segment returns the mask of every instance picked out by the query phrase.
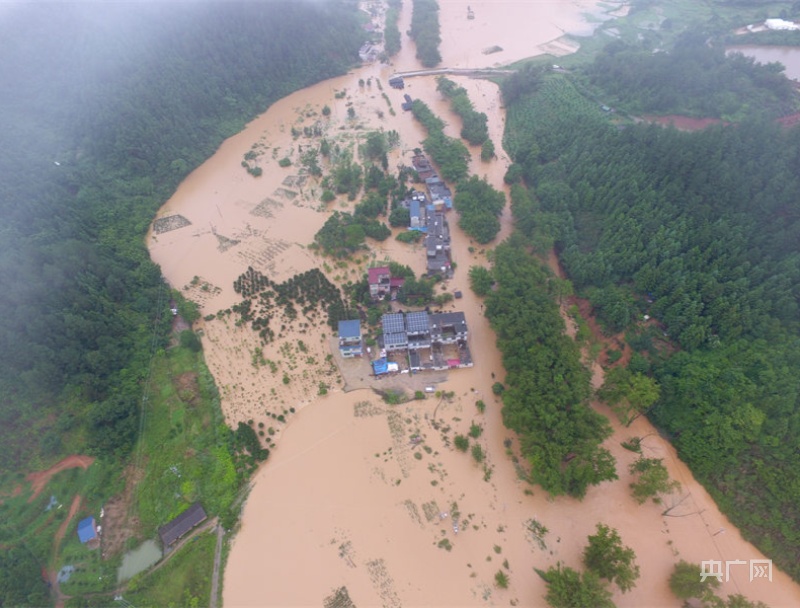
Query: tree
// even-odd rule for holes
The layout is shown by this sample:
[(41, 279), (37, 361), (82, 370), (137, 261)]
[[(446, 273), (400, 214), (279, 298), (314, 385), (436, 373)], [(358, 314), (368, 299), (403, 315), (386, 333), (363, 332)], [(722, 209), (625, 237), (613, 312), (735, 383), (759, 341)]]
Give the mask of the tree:
[(407, 208), (400, 205), (395, 205), (389, 216), (389, 222), (392, 227), (407, 227), (410, 223), (410, 210)]
[(611, 600), (612, 594), (602, 583), (597, 575), (590, 571), (582, 574), (568, 567), (562, 567), (560, 562), (555, 566), (550, 568), (544, 573), (537, 571), (547, 583), (548, 587), (545, 599), (552, 608), (615, 608)]
[(767, 605), (759, 601), (752, 601), (739, 594), (733, 594), (735, 595), (730, 595), (726, 601), (716, 598), (714, 598), (719, 600), (714, 602), (713, 603), (714, 608), (769, 608)]
[(684, 600), (695, 598), (706, 601), (714, 597), (712, 590), (720, 586), (720, 582), (718, 578), (713, 576), (708, 576), (703, 580), (700, 566), (682, 560), (675, 565), (674, 570), (669, 580), (669, 587), (677, 598)]
[(482, 297), (488, 295), (491, 291), (494, 281), (490, 270), (481, 266), (472, 266), (469, 270), (469, 277), (471, 288), (477, 295)]
[(462, 435), (456, 435), (454, 439), (454, 445), (459, 451), (466, 452), (469, 447), (469, 440), (466, 436)]
[(667, 494), (680, 488), (680, 483), (674, 480), (670, 480), (668, 472), (661, 459), (641, 457), (630, 465), (630, 474), (639, 473), (638, 479), (630, 484), (633, 491), (633, 496), (639, 504), (643, 504), (649, 497), (657, 504), (661, 501), (659, 494)]
[(494, 158), (496, 154), (495, 151), (495, 147), (491, 139), (487, 138), (484, 142), (481, 149), (481, 160), (484, 162), (488, 162)]
[(181, 332), (179, 336), (180, 346), (195, 352), (199, 352), (202, 348), (202, 344), (196, 333), (193, 331), (188, 329)]
[(388, 151), (388, 147), (386, 135), (381, 131), (373, 131), (368, 134), (367, 137), (364, 151), (366, 158), (375, 161), (381, 160)]
[(628, 426), (637, 418), (647, 411), (658, 399), (660, 395), (660, 388), (656, 380), (641, 373), (634, 372), (619, 366), (613, 368), (607, 372), (604, 383), (598, 393), (598, 397), (610, 405), (622, 423)]
[(626, 592), (632, 589), (640, 575), (639, 567), (635, 562), (635, 553), (631, 548), (623, 545), (617, 530), (598, 523), (597, 528), (597, 534), (588, 537), (589, 543), (584, 551), (583, 557), (584, 563), (588, 569), (596, 573), (599, 577), (604, 578), (617, 585), (621, 591)]

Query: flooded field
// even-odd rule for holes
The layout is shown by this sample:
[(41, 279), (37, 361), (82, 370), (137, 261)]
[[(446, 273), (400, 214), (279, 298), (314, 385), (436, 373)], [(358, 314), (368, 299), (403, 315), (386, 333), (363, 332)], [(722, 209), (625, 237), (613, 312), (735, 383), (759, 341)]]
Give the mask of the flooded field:
[[(475, 367), (443, 372), (435, 389), (449, 393), (397, 406), (386, 406), (373, 391), (348, 385), (326, 359), (331, 352), (331, 330), (326, 326), (285, 328), (280, 338), (263, 347), (254, 332), (226, 316), (200, 323), (206, 359), (221, 391), (223, 412), (231, 425), (250, 419), (272, 428), (276, 449), (256, 476), (226, 567), (223, 593), (225, 606), (251, 606), (360, 605), (542, 605), (545, 585), (532, 568), (546, 569), (558, 561), (579, 569), (581, 551), (598, 521), (617, 528), (624, 542), (635, 550), (642, 575), (635, 590), (613, 597), (618, 606), (679, 606), (666, 583), (676, 561), (755, 559), (764, 557), (739, 534), (654, 429), (642, 418), (625, 430), (614, 421), (616, 433), (605, 445), (617, 457), (620, 480), (591, 489), (583, 501), (550, 498), (540, 489), (524, 483), (512, 458), (518, 446), (501, 420), (501, 404), (490, 389), (504, 374), (494, 335), (466, 279), (470, 265), (487, 264), (485, 248), (470, 242), (451, 217), (453, 259), (459, 264), (448, 286), (465, 294), (446, 308), (465, 312)], [(392, 66), (370, 65), (294, 94), (273, 105), (190, 176), (160, 211), (147, 245), (171, 284), (201, 305), (203, 315), (213, 315), (238, 301), (232, 282), (250, 265), (277, 282), (317, 266), (336, 282), (358, 278), (372, 262), (391, 259), (424, 271), (424, 251), (389, 238), (342, 267), (316, 255), (307, 247), (332, 210), (352, 208), (345, 200), (322, 205), (320, 186), (297, 173), (297, 158), (312, 141), (291, 132), (318, 125), (331, 140), (357, 153), (357, 142), (371, 129), (397, 130), (401, 144), (390, 155), (390, 167), (405, 162), (426, 135), (411, 115), (400, 110), (402, 95), (385, 85), (395, 71), (420, 69), (412, 44), (404, 34), (402, 51)], [(573, 46), (564, 32), (588, 33), (593, 28), (584, 15), (599, 12), (588, 2), (441, 2), (441, 7), (443, 65), (450, 67), (488, 66)], [(619, 447), (630, 435), (645, 436), (644, 453), (662, 458), (682, 487), (670, 516), (663, 516), (664, 505), (637, 505), (630, 495), (627, 468), (635, 455)], [(488, 81), (453, 78), (467, 89), (476, 110), (486, 112), (499, 159), (483, 164), (475, 148), (470, 170), (500, 188), (509, 161), (501, 147), (505, 116), (497, 86)], [(741, 593), (774, 606), (800, 605), (800, 588), (776, 570), (772, 582), (749, 581), (746, 569), (734, 570), (722, 593)], [(460, 122), (437, 92), (434, 77), (409, 78), (404, 92), (424, 101), (448, 122), (447, 133), (457, 136)], [(452, 447), (454, 434), (466, 434), (474, 422), (481, 430), (476, 440), (486, 457), (481, 463)], [(254, 179), (241, 166), (243, 156), (252, 149), (264, 175)], [(510, 585), (502, 590), (493, 583), (499, 569), (509, 574)], [(409, 29), (411, 3), (405, 1), (399, 31)], [(509, 206), (502, 216), (501, 238), (511, 233)], [(256, 347), (276, 368), (254, 364)], [(288, 411), (285, 424), (276, 424), (274, 415)], [(325, 396), (317, 393), (320, 380), (331, 388)], [(302, 340), (303, 365), (289, 363), (299, 355)], [(504, 49), (487, 55), (481, 51), (495, 45)], [(330, 119), (321, 117), (325, 104), (331, 108)], [(290, 158), (292, 165), (279, 167), (281, 158)], [(595, 382), (602, 382), (602, 370), (596, 369)], [(466, 19), (468, 4), (476, 19)]]

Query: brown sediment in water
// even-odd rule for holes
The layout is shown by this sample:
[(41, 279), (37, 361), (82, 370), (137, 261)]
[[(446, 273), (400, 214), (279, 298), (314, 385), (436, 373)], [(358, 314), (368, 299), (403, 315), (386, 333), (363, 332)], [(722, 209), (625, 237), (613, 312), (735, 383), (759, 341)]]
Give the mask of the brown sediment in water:
[[(505, 372), (480, 300), (469, 289), (467, 274), (470, 265), (486, 264), (485, 248), (470, 242), (450, 215), (454, 259), (458, 265), (448, 290), (460, 289), (465, 296), (447, 307), (466, 313), (475, 368), (451, 371), (437, 389), (454, 392), (453, 400), (428, 399), (388, 407), (370, 390), (343, 392), (340, 377), (326, 362), (332, 333), (327, 326), (288, 327), (274, 343), (262, 347), (251, 329), (236, 326), (232, 316), (200, 323), (206, 360), (221, 392), (223, 412), (230, 425), (249, 418), (273, 428), (277, 447), (255, 478), (226, 567), (223, 593), (225, 606), (321, 605), (343, 586), (354, 605), (481, 605), (516, 601), (520, 606), (542, 605), (545, 586), (531, 568), (545, 569), (558, 562), (580, 569), (582, 549), (598, 521), (618, 529), (624, 542), (635, 549), (643, 575), (633, 592), (613, 598), (619, 606), (678, 606), (666, 583), (676, 561), (754, 559), (762, 557), (719, 512), (712, 500), (644, 418), (625, 429), (612, 419), (616, 434), (605, 443), (617, 459), (620, 480), (590, 489), (584, 501), (551, 497), (522, 481), (509, 455), (519, 448), (502, 423), (501, 404), (490, 388)], [(342, 269), (307, 248), (332, 209), (351, 209), (353, 204), (339, 199), (325, 208), (318, 202), (321, 187), (312, 180), (297, 185), (297, 160), (308, 139), (292, 137), (291, 129), (321, 123), (328, 138), (349, 146), (371, 129), (398, 130), (402, 146), (390, 155), (390, 166), (406, 163), (426, 134), (400, 107), (403, 92), (423, 100), (448, 122), (447, 133), (456, 137), (461, 125), (436, 91), (433, 77), (409, 78), (404, 92), (389, 89), (387, 80), (394, 71), (419, 69), (412, 44), (404, 35), (403, 50), (392, 66), (371, 65), (298, 92), (276, 103), (192, 174), (159, 212), (159, 217), (181, 216), (176, 229), (147, 236), (151, 254), (171, 284), (200, 303), (204, 316), (228, 308), (238, 300), (231, 283), (250, 265), (277, 282), (316, 266), (337, 282), (359, 278), (367, 264), (389, 257), (420, 272), (425, 268), (422, 248), (387, 239)], [(443, 66), (472, 67), (534, 55), (565, 31), (584, 30), (580, 13), (594, 6), (585, 3), (459, 2), (441, 2)], [(672, 476), (681, 482), (679, 517), (662, 517), (663, 505), (637, 505), (629, 495), (627, 467), (635, 456), (618, 445), (632, 435), (644, 436), (644, 454), (664, 458)], [(505, 118), (497, 86), (487, 81), (453, 78), (470, 93), (475, 109), (486, 112), (499, 159), (483, 164), (474, 148), (471, 171), (505, 190), (502, 178), (509, 163), (501, 146)], [(750, 581), (740, 566), (722, 592), (740, 593), (776, 606), (800, 603), (800, 589), (782, 573), (774, 571), (773, 582)], [(478, 441), (486, 455), (485, 466), (451, 447), (454, 434), (466, 434), (473, 421), (484, 428)], [(255, 144), (263, 176), (254, 179), (240, 166), (244, 155)], [(526, 530), (533, 519), (548, 527), (543, 549)], [(498, 569), (509, 573), (510, 587), (504, 591), (493, 584)], [(405, 1), (400, 23), (401, 33), (409, 28), (411, 3)], [(278, 368), (253, 364), (256, 346)], [(511, 232), (509, 206), (502, 216), (501, 239)], [(379, 77), (397, 115), (393, 117), (375, 79)], [(480, 52), (495, 43), (505, 50), (487, 57)], [(285, 425), (270, 416), (291, 409)], [(317, 395), (320, 380), (331, 388), (326, 396)], [(277, 166), (284, 155), (294, 161), (289, 168)], [(348, 103), (356, 110), (356, 120), (347, 120)], [(320, 116), (325, 104), (332, 108), (330, 120)], [(480, 414), (474, 403), (484, 400), (487, 412)], [(602, 383), (602, 370), (595, 368), (595, 383)], [(477, 17), (466, 20), (468, 3)], [(297, 344), (301, 339), (307, 348), (301, 357)]]

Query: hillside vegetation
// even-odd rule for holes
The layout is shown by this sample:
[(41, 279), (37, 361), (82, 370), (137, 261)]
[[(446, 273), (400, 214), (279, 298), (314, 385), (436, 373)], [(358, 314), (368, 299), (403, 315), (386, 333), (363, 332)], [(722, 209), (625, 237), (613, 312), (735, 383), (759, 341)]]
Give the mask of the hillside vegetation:
[[(15, 4), (4, 8), (0, 28), (0, 115), (5, 118), (0, 156), (0, 211), (4, 217), (0, 245), (0, 341), (0, 482), (5, 497), (19, 484), (24, 492), (2, 504), (0, 538), (5, 550), (0, 587), (0, 604), (40, 604), (47, 593), (40, 573), (80, 554), (72, 521), (59, 555), (52, 539), (67, 510), (67, 500), (78, 492), (84, 499), (79, 515), (94, 513), (135, 476), (142, 476), (125, 514), (135, 538), (153, 537), (155, 528), (198, 499), (228, 527), (236, 521), (232, 506), (256, 456), (249, 451), (251, 428), (231, 432), (222, 421), (215, 389), (198, 353), (199, 341), (190, 331), (181, 336), (182, 347), (169, 349), (172, 297), (187, 322), (197, 317), (196, 307), (169, 292), (145, 248), (144, 236), (156, 211), (186, 175), (210, 155), (219, 144), (274, 101), (299, 88), (345, 71), (356, 59), (362, 36), (354, 5), (335, 3), (272, 2), (260, 3)], [(98, 457), (86, 472), (68, 471), (50, 484), (66, 508), (48, 515), (43, 509), (50, 492), (27, 504), (23, 474), (47, 467), (68, 452)], [(90, 560), (68, 589), (78, 606), (82, 594), (110, 592), (119, 558)], [(91, 601), (107, 606), (111, 598), (99, 594)], [(169, 602), (186, 602), (181, 589)]]
[[(800, 412), (798, 299), (800, 295), (800, 206), (800, 176), (796, 169), (800, 154), (800, 129), (784, 130), (773, 119), (796, 103), (770, 66), (760, 67), (711, 49), (694, 49), (700, 56), (688, 72), (680, 70), (679, 53), (659, 55), (622, 51), (617, 43), (583, 71), (593, 82), (593, 95), (626, 97), (628, 107), (651, 111), (652, 84), (666, 71), (690, 81), (681, 97), (658, 108), (665, 113), (704, 112), (707, 99), (729, 99), (729, 109), (715, 115), (743, 118), (734, 126), (718, 126), (691, 133), (623, 120), (583, 93), (586, 84), (579, 77), (528, 70), (508, 80), (506, 146), (516, 163), (509, 175), (511, 182), (521, 178), (530, 191), (522, 196), (517, 184), (513, 208), (517, 227), (531, 245), (543, 251), (553, 244), (577, 292), (590, 296), (601, 323), (613, 331), (623, 330), (635, 353), (629, 366), (633, 372), (649, 374), (661, 386), (660, 397), (648, 415), (672, 439), (680, 454), (742, 533), (797, 579), (800, 575)], [(672, 348), (656, 348), (652, 335), (634, 327), (647, 312), (673, 343)], [(624, 76), (614, 55), (624, 52), (637, 61), (637, 72)], [(735, 83), (717, 78), (717, 72), (739, 75)], [(706, 82), (701, 90), (690, 82)]]

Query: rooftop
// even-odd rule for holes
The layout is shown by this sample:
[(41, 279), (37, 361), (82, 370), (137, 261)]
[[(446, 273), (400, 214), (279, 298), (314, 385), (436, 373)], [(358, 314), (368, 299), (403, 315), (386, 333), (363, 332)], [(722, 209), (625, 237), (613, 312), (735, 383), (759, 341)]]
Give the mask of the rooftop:
[(368, 269), (368, 280), (369, 284), (379, 283), (382, 277), (386, 276), (390, 276), (390, 271), (388, 267), (374, 267)]
[(443, 327), (454, 327), (456, 331), (465, 332), (467, 331), (467, 325), (464, 313), (459, 311), (457, 312), (436, 313), (430, 314), (430, 321), (432, 330), (437, 330), (437, 328), (440, 332)]
[(199, 502), (195, 502), (189, 508), (172, 520), (163, 526), (159, 527), (158, 531), (164, 547), (168, 547), (195, 527), (207, 518), (205, 511)]
[(405, 332), (405, 328), (403, 316), (401, 313), (389, 313), (382, 316), (382, 328), (384, 334), (397, 334)]
[(338, 332), (339, 338), (359, 338), (361, 335), (360, 320), (348, 320), (346, 321), (339, 321), (338, 326)]
[(406, 314), (406, 326), (408, 333), (428, 333), (430, 328), (428, 314), (425, 312), (410, 312)]
[(97, 537), (97, 535), (94, 518), (90, 516), (82, 520), (78, 524), (77, 531), (80, 542), (85, 543)]

